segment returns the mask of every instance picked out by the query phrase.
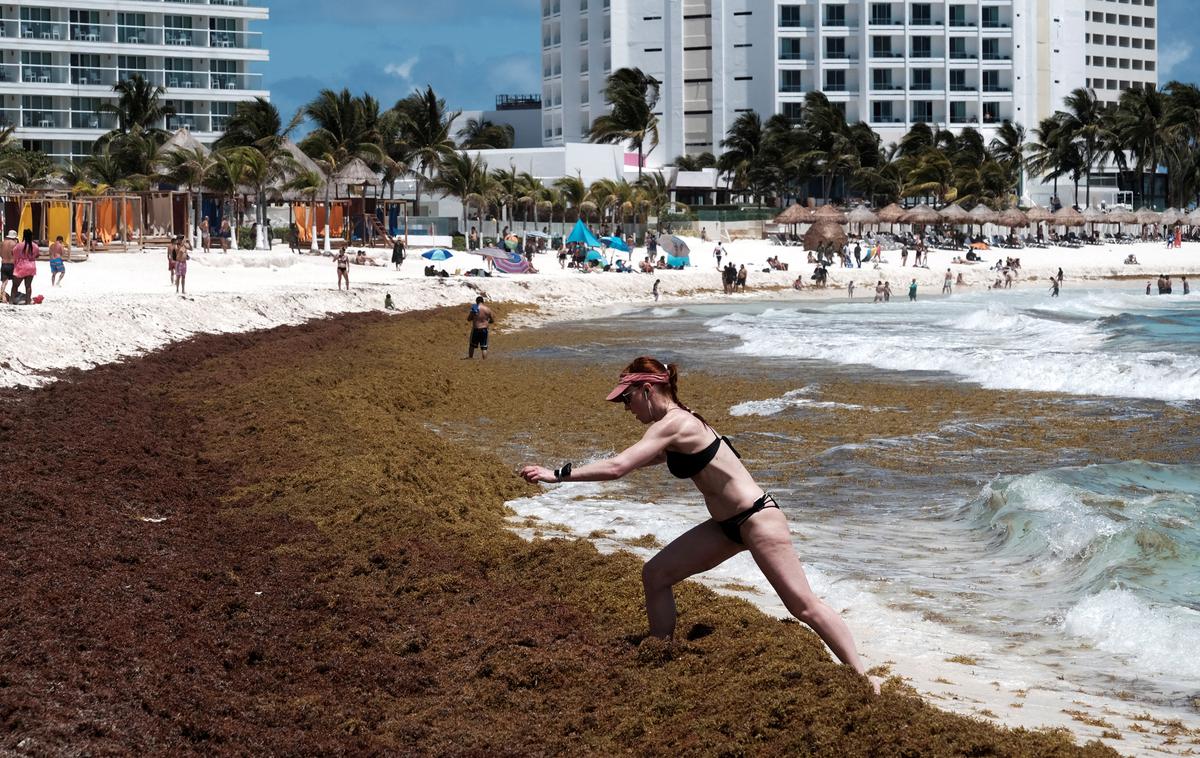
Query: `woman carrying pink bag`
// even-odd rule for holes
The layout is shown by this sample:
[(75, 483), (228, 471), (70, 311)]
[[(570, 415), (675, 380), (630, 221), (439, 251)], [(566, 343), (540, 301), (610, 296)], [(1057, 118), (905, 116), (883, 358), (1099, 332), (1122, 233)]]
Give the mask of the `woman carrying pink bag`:
[(14, 248), (13, 288), (10, 302), (17, 303), (17, 293), (21, 283), (25, 284), (25, 295), (24, 304), (32, 303), (32, 282), (37, 270), (36, 263), (41, 251), (33, 238), (33, 233), (32, 229), (25, 229), (23, 236), (23, 242)]

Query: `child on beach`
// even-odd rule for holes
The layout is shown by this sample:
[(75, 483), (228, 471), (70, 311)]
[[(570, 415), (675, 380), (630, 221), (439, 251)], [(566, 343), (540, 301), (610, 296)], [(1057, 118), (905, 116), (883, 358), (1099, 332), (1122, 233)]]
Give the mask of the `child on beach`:
[(660, 285), (661, 281), (660, 279), (656, 279), (653, 285), (652, 291), (653, 297), (655, 302), (658, 302), (660, 297)]
[(690, 479), (704, 499), (710, 518), (679, 536), (644, 565), (642, 573), (650, 635), (669, 640), (674, 634), (677, 618), (672, 586), (700, 572), (708, 571), (747, 549), (790, 613), (813, 629), (840, 660), (866, 679), (877, 694), (882, 680), (868, 676), (847, 624), (812, 591), (795, 551), (785, 515), (773, 497), (758, 486), (730, 442), (678, 399), (678, 367), (645, 356), (634, 359), (621, 373), (619, 381), (605, 399), (621, 403), (647, 430), (639, 441), (613, 457), (576, 467), (568, 462), (556, 470), (534, 465), (523, 466), (519, 473), (527, 482), (606, 481), (618, 479), (640, 468), (664, 463), (675, 478)]
[(63, 238), (60, 234), (51, 245), (49, 249), (49, 261), (51, 273), (51, 286), (59, 286), (65, 276), (65, 266), (63, 258), (64, 249)]

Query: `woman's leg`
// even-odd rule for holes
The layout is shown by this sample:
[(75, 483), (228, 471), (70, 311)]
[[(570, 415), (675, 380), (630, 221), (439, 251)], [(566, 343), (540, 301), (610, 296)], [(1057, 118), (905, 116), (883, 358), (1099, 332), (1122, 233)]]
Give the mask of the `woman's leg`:
[(735, 544), (724, 535), (715, 521), (709, 519), (678, 537), (645, 564), (642, 573), (650, 635), (669, 639), (673, 634), (676, 621), (676, 611), (672, 590), (674, 585), (693, 575), (711, 569), (745, 549), (742, 545)]
[(813, 629), (830, 648), (840, 661), (865, 675), (865, 668), (857, 653), (850, 629), (834, 610), (817, 598), (810, 587), (792, 543), (785, 516), (779, 509), (771, 508), (754, 515), (742, 525), (742, 535), (758, 566), (777, 593), (790, 613)]

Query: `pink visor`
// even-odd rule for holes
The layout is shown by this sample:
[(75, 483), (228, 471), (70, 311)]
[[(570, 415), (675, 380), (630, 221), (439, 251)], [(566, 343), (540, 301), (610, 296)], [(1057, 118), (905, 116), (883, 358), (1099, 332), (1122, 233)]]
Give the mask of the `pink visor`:
[(621, 397), (632, 385), (641, 384), (668, 384), (670, 380), (668, 374), (662, 373), (633, 373), (622, 375), (618, 384), (606, 397), (606, 401), (619, 401)]

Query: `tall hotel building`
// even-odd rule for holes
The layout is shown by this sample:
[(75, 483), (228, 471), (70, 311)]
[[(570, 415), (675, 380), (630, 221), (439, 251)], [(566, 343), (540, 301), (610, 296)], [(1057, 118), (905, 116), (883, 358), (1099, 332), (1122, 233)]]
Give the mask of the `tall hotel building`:
[(661, 81), (660, 143), (651, 160), (662, 164), (683, 153), (720, 152), (720, 142), (740, 112), (798, 116), (806, 92), (818, 90), (843, 109), (849, 121), (865, 120), (889, 143), (918, 121), (949, 129), (973, 125), (984, 131), (1006, 119), (1031, 127), (1060, 107), (1064, 96), (1076, 87), (1092, 86), (1103, 100), (1116, 100), (1122, 88), (1157, 84), (1157, 0), (963, 0), (879, 2), (860, 0), (542, 0), (543, 144), (554, 145), (584, 140), (591, 121), (606, 108), (602, 92), (607, 74), (620, 67), (637, 67)]
[(116, 101), (112, 85), (137, 73), (166, 90), (165, 98), (178, 113), (160, 126), (168, 129), (189, 128), (201, 142), (210, 142), (220, 135), (237, 102), (268, 94), (252, 65), (269, 59), (260, 33), (251, 26), (268, 18), (265, 0), (8, 0), (0, 6), (0, 124), (15, 127), (15, 137), (58, 160), (79, 159), (91, 154), (94, 141), (116, 125), (113, 116), (96, 112), (100, 103)]

